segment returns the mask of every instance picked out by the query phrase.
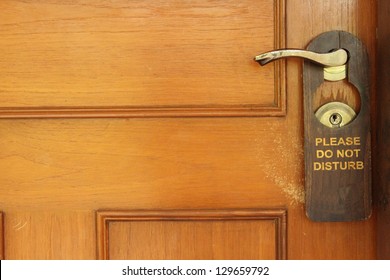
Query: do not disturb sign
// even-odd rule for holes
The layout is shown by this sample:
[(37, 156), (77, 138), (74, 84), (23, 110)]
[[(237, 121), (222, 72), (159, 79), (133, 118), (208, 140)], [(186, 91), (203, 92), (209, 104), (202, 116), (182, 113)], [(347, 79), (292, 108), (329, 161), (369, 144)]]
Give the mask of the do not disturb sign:
[[(346, 64), (346, 81), (354, 86), (359, 93), (361, 107), (358, 112), (351, 111), (348, 105), (336, 100), (331, 105), (321, 104), (321, 120), (316, 115), (316, 110), (313, 99), (317, 89), (324, 81), (324, 67), (305, 60), (303, 70), (304, 100), (305, 156), (305, 172), (306, 210), (307, 216), (314, 221), (350, 221), (367, 219), (371, 213), (371, 147), (370, 124), (370, 105), (368, 59), (365, 47), (354, 35), (341, 31), (331, 31), (320, 35), (309, 44), (308, 50), (321, 53), (325, 53), (333, 49), (341, 48), (347, 50), (349, 58)], [(325, 112), (328, 107), (330, 112)], [(343, 123), (348, 118), (348, 122)]]
[(315, 145), (316, 147), (315, 156), (317, 160), (313, 162), (313, 171), (326, 171), (349, 170), (360, 170), (364, 169), (364, 160), (362, 157), (361, 142), (360, 137), (345, 137), (317, 138), (315, 140)]

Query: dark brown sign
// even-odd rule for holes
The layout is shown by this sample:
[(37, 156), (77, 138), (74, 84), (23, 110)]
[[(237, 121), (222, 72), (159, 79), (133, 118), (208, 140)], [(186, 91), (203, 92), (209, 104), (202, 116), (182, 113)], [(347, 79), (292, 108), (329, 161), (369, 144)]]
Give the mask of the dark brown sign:
[[(344, 126), (325, 126), (315, 115), (315, 109), (313, 105), (314, 94), (318, 88), (324, 81), (324, 67), (308, 61), (304, 62), (303, 76), (304, 84), (304, 106), (305, 114), (304, 118), (305, 134), (305, 168), (306, 208), (307, 216), (314, 221), (350, 221), (367, 219), (371, 213), (371, 148), (370, 125), (370, 103), (368, 63), (368, 59), (365, 47), (356, 37), (349, 33), (341, 31), (332, 31), (320, 35), (311, 42), (307, 49), (314, 52), (323, 53), (342, 48), (348, 51), (349, 57), (346, 70), (348, 82), (354, 86), (359, 93), (361, 106), (354, 119)], [(334, 116), (335, 123), (338, 116)]]

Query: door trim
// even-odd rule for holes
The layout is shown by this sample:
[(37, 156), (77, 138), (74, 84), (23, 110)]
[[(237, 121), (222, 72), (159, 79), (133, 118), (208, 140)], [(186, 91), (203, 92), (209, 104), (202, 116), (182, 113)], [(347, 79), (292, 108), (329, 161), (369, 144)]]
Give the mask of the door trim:
[(376, 133), (376, 143), (374, 153), (375, 158), (373, 171), (374, 183), (374, 201), (378, 209), (377, 226), (377, 257), (380, 259), (390, 259), (390, 240), (389, 236), (390, 226), (390, 178), (389, 174), (390, 168), (390, 160), (389, 156), (390, 152), (390, 133), (389, 129), (390, 121), (390, 114), (389, 110), (390, 102), (389, 94), (390, 82), (390, 64), (389, 60), (390, 52), (389, 46), (390, 42), (390, 31), (389, 22), (390, 2), (387, 0), (379, 0), (377, 3), (378, 10), (377, 45), (377, 69), (376, 73), (377, 91), (377, 98), (376, 111), (377, 120), (375, 121)]

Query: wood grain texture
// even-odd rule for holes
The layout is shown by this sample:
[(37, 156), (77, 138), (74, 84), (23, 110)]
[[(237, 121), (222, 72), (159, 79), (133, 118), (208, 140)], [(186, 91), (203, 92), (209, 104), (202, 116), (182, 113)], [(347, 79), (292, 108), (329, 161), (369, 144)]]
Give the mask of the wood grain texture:
[(1, 16), (0, 21), (0, 118), (95, 117), (218, 116), (277, 116), (285, 114), (285, 63), (281, 61), (267, 69), (260, 69), (253, 59), (256, 54), (271, 49), (284, 48), (285, 39), (285, 0), (197, 1), (159, 0), (150, 5), (149, 1), (65, 1), (19, 1), (7, 0), (0, 3)]
[(356, 113), (360, 113), (361, 104), (360, 95), (356, 88), (350, 83), (344, 79), (344, 80), (332, 82), (328, 81), (324, 81), (315, 91), (314, 95), (312, 97), (312, 109), (314, 112), (320, 108), (323, 105), (330, 102), (341, 102), (346, 104), (352, 108)]
[[(289, 208), (289, 237), (288, 259), (309, 260), (365, 260), (376, 259), (376, 238), (375, 219), (374, 215), (368, 221), (346, 222), (313, 222), (308, 219), (303, 219), (299, 217), (305, 214), (305, 210), (304, 205), (296, 208)], [(294, 222), (294, 226), (290, 226)]]
[(378, 117), (377, 134), (377, 145), (375, 150), (376, 168), (374, 168), (374, 175), (376, 179), (374, 192), (375, 202), (378, 208), (377, 243), (378, 258), (383, 259), (390, 259), (390, 240), (389, 236), (390, 228), (390, 209), (389, 205), (390, 197), (390, 162), (389, 158), (390, 152), (390, 116), (389, 112), (390, 100), (389, 90), (390, 86), (390, 60), (389, 62), (390, 51), (389, 47), (390, 43), (390, 29), (389, 24), (390, 2), (381, 0), (378, 3), (378, 73), (377, 77), (378, 99), (377, 113)]
[[(286, 45), (291, 48), (305, 48), (314, 37), (324, 32), (332, 30), (345, 30), (356, 35), (363, 41), (367, 48), (370, 61), (371, 92), (375, 93), (375, 81), (376, 49), (375, 42), (376, 10), (376, 0), (337, 0), (323, 1), (295, 0), (286, 2), (288, 35)], [(321, 259), (368, 259), (376, 257), (375, 246), (375, 221), (373, 217), (365, 222), (341, 223), (313, 223), (304, 218), (299, 217), (305, 212), (303, 204), (296, 207), (289, 207), (289, 236), (289, 259), (304, 259), (308, 258)], [(288, 110), (286, 122), (289, 126), (289, 134), (288, 139), (301, 139), (298, 146), (302, 147), (303, 139), (303, 111), (302, 78), (301, 80), (302, 66), (301, 60), (291, 58), (288, 62), (287, 73), (287, 96)], [(303, 178), (303, 169), (300, 169), (296, 176)], [(297, 156), (302, 167), (303, 153)], [(374, 94), (371, 101), (373, 106), (376, 101)], [(361, 243), (357, 239), (364, 238)], [(297, 25), (297, 18), (301, 19)], [(314, 237), (317, 233), (321, 237)], [(328, 248), (339, 248), (334, 250)], [(344, 89), (340, 85), (340, 90)]]
[(4, 227), (3, 214), (4, 213), (0, 212), (0, 260), (3, 260), (4, 258)]
[(104, 259), (285, 259), (287, 255), (287, 227), (286, 211), (282, 209), (256, 210), (247, 210), (242, 209), (238, 210), (147, 211), (97, 211), (97, 223), (98, 259)]
[[(272, 131), (260, 119), (251, 118), (244, 121), (240, 118), (224, 119), (187, 119), (144, 119), (4, 120), (0, 124), (0, 130), (4, 134), (0, 139), (0, 167), (7, 171), (0, 176), (0, 189), (3, 211), (21, 208), (35, 210), (55, 210), (68, 209), (87, 210), (103, 208), (141, 209), (158, 208), (217, 208), (221, 207), (236, 208), (244, 205), (251, 208), (260, 206), (264, 207), (285, 205), (286, 201), (280, 190), (288, 187), (288, 183), (300, 184), (284, 177), (297, 170), (288, 171), (296, 158), (286, 150), (290, 143), (282, 143), (282, 135), (287, 128), (281, 118), (272, 125)], [(286, 160), (281, 163), (276, 158), (282, 155)], [(280, 187), (274, 187), (277, 180)]]
[(14, 211), (7, 214), (7, 221), (5, 224), (5, 245), (6, 247), (5, 258), (10, 260), (29, 259), (47, 260), (52, 259), (64, 260), (69, 259), (95, 259), (94, 245), (95, 241), (94, 213), (91, 211), (77, 211), (66, 210), (56, 211), (46, 211)]

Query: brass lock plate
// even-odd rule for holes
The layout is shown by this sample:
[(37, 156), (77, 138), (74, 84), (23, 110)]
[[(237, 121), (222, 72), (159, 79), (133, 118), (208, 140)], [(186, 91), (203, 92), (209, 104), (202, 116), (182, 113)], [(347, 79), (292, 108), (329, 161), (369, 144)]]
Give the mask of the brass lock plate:
[(349, 124), (349, 123), (355, 119), (356, 113), (351, 107), (344, 103), (335, 101), (336, 102), (330, 102), (323, 105), (318, 109), (315, 113), (316, 118), (324, 125), (331, 128), (339, 128)]

